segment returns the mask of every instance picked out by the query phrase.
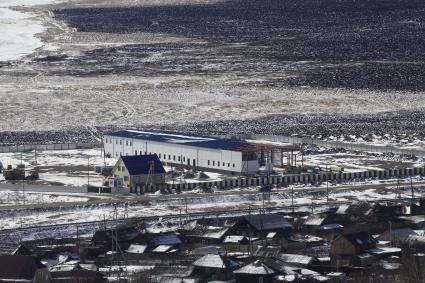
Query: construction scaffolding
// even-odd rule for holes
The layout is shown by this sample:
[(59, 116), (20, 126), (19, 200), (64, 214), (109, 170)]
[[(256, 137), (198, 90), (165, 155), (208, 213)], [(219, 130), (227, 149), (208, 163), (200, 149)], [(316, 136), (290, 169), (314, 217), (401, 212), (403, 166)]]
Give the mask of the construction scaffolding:
[(247, 144), (239, 147), (231, 148), (231, 150), (236, 151), (242, 152), (243, 156), (243, 160), (253, 160), (256, 156), (259, 162), (260, 166), (265, 166), (267, 163), (271, 163), (275, 166), (288, 169), (292, 169), (304, 166), (304, 156), (301, 145), (289, 144), (284, 144), (286, 145), (269, 143), (254, 142), (250, 142)]

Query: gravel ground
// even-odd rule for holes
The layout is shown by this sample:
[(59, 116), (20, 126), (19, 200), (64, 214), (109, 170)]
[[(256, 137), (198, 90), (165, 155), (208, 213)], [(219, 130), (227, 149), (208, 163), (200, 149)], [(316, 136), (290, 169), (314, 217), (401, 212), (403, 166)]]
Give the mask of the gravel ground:
[(150, 127), (214, 133), (230, 132), (234, 133), (247, 132), (328, 136), (342, 135), (351, 136), (386, 135), (422, 139), (425, 102), (423, 78), (425, 46), (423, 35), (425, 2), (417, 0), (376, 1), (332, 0), (281, 1), (275, 0), (222, 1), (166, 0), (148, 1), (72, 0), (65, 3), (19, 9), (37, 14), (45, 23), (48, 32), (39, 35), (47, 44), (22, 60), (0, 63), (0, 133), (0, 143), (63, 142), (92, 140), (105, 129), (117, 127)]

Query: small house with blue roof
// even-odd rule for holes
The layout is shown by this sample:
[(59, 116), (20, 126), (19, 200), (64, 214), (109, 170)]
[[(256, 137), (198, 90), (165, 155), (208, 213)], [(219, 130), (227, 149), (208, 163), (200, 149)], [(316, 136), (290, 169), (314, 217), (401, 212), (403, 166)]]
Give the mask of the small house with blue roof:
[(165, 183), (165, 171), (163, 166), (161, 162), (156, 154), (152, 154), (148, 155), (121, 156), (116, 163), (113, 169), (114, 177), (118, 177), (122, 180), (123, 186), (129, 188), (131, 192), (140, 192), (140, 190), (143, 186), (150, 185), (161, 184)]

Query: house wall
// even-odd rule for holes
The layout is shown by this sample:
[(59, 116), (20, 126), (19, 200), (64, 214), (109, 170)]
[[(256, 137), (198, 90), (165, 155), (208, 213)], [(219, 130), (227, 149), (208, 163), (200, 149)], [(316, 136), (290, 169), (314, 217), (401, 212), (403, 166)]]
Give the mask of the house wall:
[(165, 174), (153, 174), (151, 175), (151, 179), (149, 179), (149, 175), (145, 175), (135, 175), (131, 176), (131, 187), (134, 188), (138, 186), (142, 187), (143, 186), (147, 184), (148, 182), (152, 184), (161, 184), (165, 183)]
[(49, 271), (48, 272), (47, 268), (41, 268), (36, 271), (33, 281), (35, 283), (47, 283), (51, 282), (51, 277)]
[[(113, 169), (113, 175), (122, 179), (123, 185), (125, 187), (130, 187), (130, 175), (127, 169), (124, 165), (123, 161), (120, 158), (115, 165)], [(120, 170), (117, 169), (120, 168)]]
[(342, 236), (338, 237), (332, 242), (331, 247), (331, 254), (336, 255), (354, 255), (357, 253), (354, 245), (344, 237), (340, 237)]
[(163, 163), (169, 164), (177, 167), (181, 165), (229, 172), (234, 173), (242, 173), (251, 174), (259, 171), (259, 164), (258, 160), (243, 160), (242, 152), (236, 151), (189, 146), (181, 144), (176, 144), (143, 140), (105, 135), (104, 142), (105, 154), (111, 155), (111, 157), (118, 158), (123, 155), (157, 154), (160, 159)]
[(273, 282), (272, 277), (273, 279), (273, 275), (262, 275), (244, 274), (235, 274), (236, 283), (269, 283)]

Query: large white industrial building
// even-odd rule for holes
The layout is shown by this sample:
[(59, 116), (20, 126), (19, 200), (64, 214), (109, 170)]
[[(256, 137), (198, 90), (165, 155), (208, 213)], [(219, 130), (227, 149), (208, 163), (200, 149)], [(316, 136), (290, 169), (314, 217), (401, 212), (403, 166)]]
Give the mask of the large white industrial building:
[(258, 171), (260, 167), (256, 152), (249, 150), (250, 144), (246, 141), (230, 139), (221, 139), (213, 137), (208, 137), (187, 135), (169, 132), (146, 131), (136, 130), (123, 130), (104, 135), (104, 147), (105, 155), (117, 158), (128, 155), (157, 154), (161, 161), (166, 165), (186, 167), (192, 167), (200, 170), (224, 172), (234, 174), (252, 174)]

